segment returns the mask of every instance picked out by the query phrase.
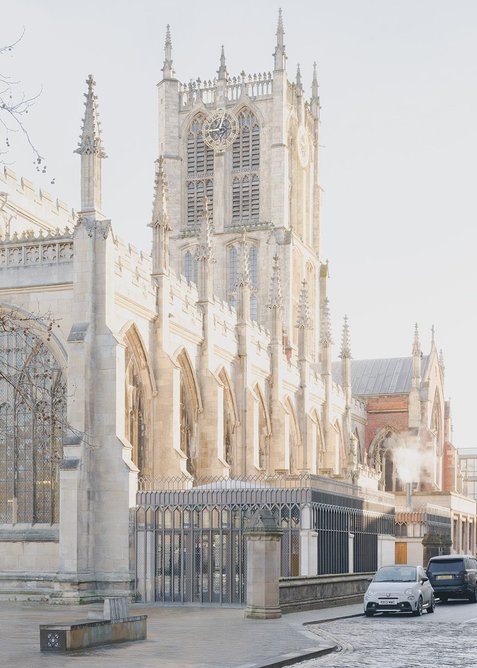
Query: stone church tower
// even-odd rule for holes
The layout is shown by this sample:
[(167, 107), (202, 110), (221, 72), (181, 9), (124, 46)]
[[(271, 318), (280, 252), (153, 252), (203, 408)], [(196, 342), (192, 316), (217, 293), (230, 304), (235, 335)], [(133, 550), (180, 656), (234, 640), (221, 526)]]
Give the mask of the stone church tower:
[[(196, 257), (205, 197), (213, 230), (212, 240), (217, 261), (214, 272), (213, 293), (229, 304), (236, 306), (242, 232), (246, 232), (246, 242), (250, 272), (250, 318), (271, 330), (273, 313), (267, 307), (273, 258), (277, 255), (282, 279), (284, 332), (293, 346), (298, 344), (297, 316), (302, 281), (306, 279), (311, 318), (316, 332), (318, 320), (319, 240), (319, 195), (318, 168), (319, 104), (316, 64), (314, 70), (311, 99), (307, 99), (298, 67), (295, 81), (290, 81), (287, 74), (283, 23), (280, 11), (277, 30), (272, 72), (233, 76), (228, 74), (223, 46), (216, 78), (180, 84), (175, 77), (169, 28), (166, 36), (163, 78), (158, 85), (159, 105), (159, 157), (163, 159), (170, 188), (168, 206), (171, 223), (171, 266), (190, 281), (197, 282), (198, 268)], [(308, 340), (314, 356), (316, 335)]]

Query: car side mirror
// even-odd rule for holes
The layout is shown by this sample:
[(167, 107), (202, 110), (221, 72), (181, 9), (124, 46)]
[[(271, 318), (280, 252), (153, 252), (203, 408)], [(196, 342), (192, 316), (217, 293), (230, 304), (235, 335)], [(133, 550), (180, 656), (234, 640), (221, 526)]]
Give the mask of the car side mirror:
[(429, 578), (427, 577), (422, 577), (421, 580), (422, 583), (429, 582)]
[(367, 582), (370, 583), (373, 581), (373, 578), (367, 578)]

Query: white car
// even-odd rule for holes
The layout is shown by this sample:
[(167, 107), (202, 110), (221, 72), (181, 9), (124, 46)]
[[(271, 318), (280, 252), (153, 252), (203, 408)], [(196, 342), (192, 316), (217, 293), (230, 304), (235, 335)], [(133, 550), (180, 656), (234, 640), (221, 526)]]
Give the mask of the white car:
[(435, 611), (435, 601), (433, 589), (425, 572), (421, 566), (409, 565), (393, 565), (380, 568), (372, 579), (364, 596), (364, 612), (367, 617), (372, 616), (378, 612), (409, 612), (416, 616), (420, 616), (425, 608), (429, 614)]

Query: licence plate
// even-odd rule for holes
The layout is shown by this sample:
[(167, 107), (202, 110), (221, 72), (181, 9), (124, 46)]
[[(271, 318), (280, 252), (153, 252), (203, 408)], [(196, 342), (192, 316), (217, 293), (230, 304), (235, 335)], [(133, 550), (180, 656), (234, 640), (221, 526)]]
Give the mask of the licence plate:
[(453, 575), (437, 575), (436, 578), (436, 580), (451, 580), (453, 579)]
[(394, 605), (396, 604), (396, 600), (392, 600), (382, 599), (384, 600), (380, 600), (379, 603), (381, 605)]

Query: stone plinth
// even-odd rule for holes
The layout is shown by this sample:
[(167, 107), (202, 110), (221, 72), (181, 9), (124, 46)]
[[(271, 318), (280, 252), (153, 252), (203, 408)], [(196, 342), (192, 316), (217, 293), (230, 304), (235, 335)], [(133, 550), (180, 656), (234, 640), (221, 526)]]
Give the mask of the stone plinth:
[(281, 611), (279, 603), (279, 583), (281, 559), (281, 541), (282, 531), (278, 528), (272, 513), (267, 509), (260, 509), (250, 519), (245, 532), (247, 543), (247, 604), (244, 617), (259, 619), (273, 619), (281, 617)]

